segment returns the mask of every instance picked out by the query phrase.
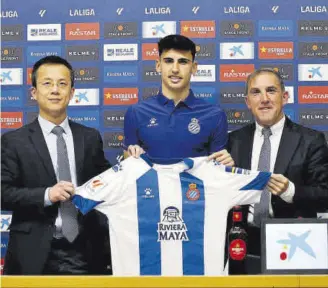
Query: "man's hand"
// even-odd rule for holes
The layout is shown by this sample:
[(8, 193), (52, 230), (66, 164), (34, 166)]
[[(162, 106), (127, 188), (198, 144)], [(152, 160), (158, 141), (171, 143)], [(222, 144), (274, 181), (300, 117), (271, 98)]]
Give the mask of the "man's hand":
[(139, 158), (141, 154), (145, 153), (145, 151), (138, 145), (131, 145), (129, 146), (127, 151), (129, 156), (131, 156), (135, 158)]
[(59, 201), (64, 202), (70, 199), (73, 194), (74, 196), (74, 187), (72, 183), (70, 182), (65, 181), (61, 181), (49, 189), (49, 200), (53, 203), (55, 203)]
[(278, 196), (285, 192), (288, 189), (289, 185), (289, 180), (284, 176), (280, 174), (272, 174), (268, 183), (267, 186), (270, 192), (275, 195), (279, 195)]
[(226, 166), (231, 166), (231, 167), (235, 165), (234, 161), (231, 156), (226, 149), (219, 151), (212, 154), (211, 154), (208, 158), (209, 161), (213, 159), (214, 159), (222, 164)]

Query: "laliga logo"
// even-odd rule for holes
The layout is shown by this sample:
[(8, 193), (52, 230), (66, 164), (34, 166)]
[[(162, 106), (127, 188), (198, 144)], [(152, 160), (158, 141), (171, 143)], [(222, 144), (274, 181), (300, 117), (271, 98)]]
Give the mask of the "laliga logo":
[(200, 7), (201, 6), (195, 6), (192, 8), (192, 12), (195, 14), (197, 14)]
[(118, 8), (116, 11), (117, 14), (120, 15), (121, 15), (124, 9), (125, 8)]

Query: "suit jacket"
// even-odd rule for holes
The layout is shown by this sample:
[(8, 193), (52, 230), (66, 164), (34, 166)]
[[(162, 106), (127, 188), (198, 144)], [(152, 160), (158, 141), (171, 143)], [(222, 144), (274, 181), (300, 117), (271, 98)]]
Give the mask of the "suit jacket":
[[(328, 208), (328, 148), (323, 133), (304, 127), (293, 122), (286, 117), (274, 169), (274, 173), (278, 174), (282, 174), (295, 184), (295, 194), (293, 198), (293, 203), (289, 204), (284, 201), (278, 196), (272, 195), (271, 200), (274, 216), (276, 218), (316, 217), (316, 211)], [(237, 167), (251, 169), (252, 150), (255, 128), (255, 123), (253, 123), (230, 133), (228, 143), (228, 150), (234, 160)], [(247, 222), (248, 205), (243, 210), (243, 219)]]
[[(47, 187), (51, 187), (57, 183), (56, 176), (48, 149), (39, 123), (37, 119), (35, 121), (15, 131), (4, 134), (1, 139), (2, 146), (1, 151), (2, 158), (1, 175), (1, 186), (2, 190), (1, 201), (3, 210), (13, 211), (12, 222), (10, 228), (10, 238), (6, 255), (4, 271), (5, 274), (41, 274), (50, 250), (55, 226), (55, 222), (58, 212), (58, 203), (44, 208), (44, 195)], [(77, 182), (80, 185), (109, 168), (110, 166), (104, 155), (101, 136), (97, 130), (69, 121), (73, 137), (75, 154)], [(86, 216), (80, 217), (83, 236), (86, 240), (87, 249), (86, 254), (91, 274), (103, 274), (104, 262), (105, 236), (108, 231), (107, 219), (98, 212), (94, 211)]]

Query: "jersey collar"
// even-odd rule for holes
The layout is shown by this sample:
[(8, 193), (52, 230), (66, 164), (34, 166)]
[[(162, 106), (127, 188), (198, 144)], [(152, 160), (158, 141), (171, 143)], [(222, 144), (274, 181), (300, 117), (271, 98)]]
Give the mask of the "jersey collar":
[[(195, 104), (196, 97), (195, 97), (193, 92), (190, 88), (189, 93), (189, 94), (185, 100), (178, 103), (183, 103), (179, 105), (184, 105), (192, 109), (194, 108)], [(161, 90), (160, 90), (157, 96), (158, 102), (163, 106), (167, 105), (170, 102), (174, 103), (173, 102), (173, 100), (169, 99), (163, 95)]]

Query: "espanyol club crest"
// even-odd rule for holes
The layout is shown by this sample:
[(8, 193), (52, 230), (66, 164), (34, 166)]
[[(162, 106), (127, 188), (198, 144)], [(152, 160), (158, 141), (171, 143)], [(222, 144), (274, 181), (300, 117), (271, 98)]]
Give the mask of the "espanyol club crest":
[(194, 134), (198, 134), (200, 131), (200, 126), (198, 120), (196, 118), (192, 118), (188, 126), (188, 129), (190, 133)]
[(194, 201), (198, 200), (200, 196), (200, 193), (198, 189), (197, 188), (197, 184), (193, 183), (191, 183), (190, 185), (189, 183), (189, 188), (186, 194), (186, 196), (189, 200)]

